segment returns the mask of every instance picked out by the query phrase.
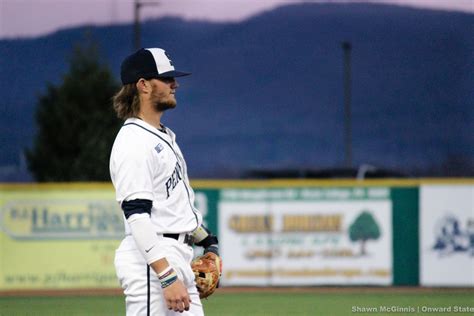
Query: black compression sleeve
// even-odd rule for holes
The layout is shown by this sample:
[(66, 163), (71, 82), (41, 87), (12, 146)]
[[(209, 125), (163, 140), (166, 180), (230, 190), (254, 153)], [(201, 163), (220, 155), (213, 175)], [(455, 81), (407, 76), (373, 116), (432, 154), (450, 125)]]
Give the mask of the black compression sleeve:
[(127, 201), (123, 201), (121, 206), (124, 213), (126, 219), (127, 219), (134, 214), (139, 214), (144, 213), (151, 214), (152, 202), (151, 200), (141, 199), (134, 199), (136, 200)]

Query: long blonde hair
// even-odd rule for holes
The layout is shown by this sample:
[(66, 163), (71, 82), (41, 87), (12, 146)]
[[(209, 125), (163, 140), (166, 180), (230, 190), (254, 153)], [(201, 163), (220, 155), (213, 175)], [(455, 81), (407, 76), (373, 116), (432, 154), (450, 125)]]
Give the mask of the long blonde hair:
[(131, 84), (128, 84), (122, 87), (118, 93), (113, 96), (113, 106), (118, 118), (125, 120), (129, 118), (138, 116), (140, 108), (140, 104), (138, 92), (135, 82)]

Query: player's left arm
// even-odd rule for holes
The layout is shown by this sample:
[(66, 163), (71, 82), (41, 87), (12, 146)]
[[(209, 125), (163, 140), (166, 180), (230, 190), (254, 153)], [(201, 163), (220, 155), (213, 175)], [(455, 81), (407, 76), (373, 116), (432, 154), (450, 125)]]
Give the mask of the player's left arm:
[(219, 255), (219, 249), (218, 238), (208, 228), (201, 224), (193, 233), (194, 240), (194, 244), (204, 248), (204, 254), (198, 257), (192, 262), (191, 266), (194, 273), (197, 288), (200, 294), (200, 298), (205, 298), (214, 293), (215, 289), (219, 287), (219, 280), (222, 273), (222, 261)]

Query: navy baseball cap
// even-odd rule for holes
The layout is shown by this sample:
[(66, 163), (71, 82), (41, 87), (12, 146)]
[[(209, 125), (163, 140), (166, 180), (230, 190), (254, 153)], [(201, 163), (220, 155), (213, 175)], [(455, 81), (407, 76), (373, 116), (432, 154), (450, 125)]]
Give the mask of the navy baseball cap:
[(141, 78), (148, 79), (164, 77), (178, 77), (190, 75), (192, 73), (176, 71), (167, 53), (162, 48), (142, 48), (126, 58), (122, 63), (121, 68), (121, 80), (123, 85), (137, 82)]

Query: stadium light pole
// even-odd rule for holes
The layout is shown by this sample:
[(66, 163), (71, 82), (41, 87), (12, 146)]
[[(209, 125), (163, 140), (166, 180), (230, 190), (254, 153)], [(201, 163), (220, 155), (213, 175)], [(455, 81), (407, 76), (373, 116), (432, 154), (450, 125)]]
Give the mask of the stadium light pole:
[(344, 135), (345, 157), (345, 166), (348, 168), (352, 168), (352, 130), (351, 95), (351, 54), (352, 46), (349, 41), (342, 42), (342, 46), (344, 53)]
[(156, 2), (146, 2), (138, 0), (135, 0), (134, 5), (134, 33), (133, 46), (135, 50), (138, 50), (141, 46), (141, 38), (140, 19), (140, 9), (144, 6), (155, 6), (159, 4)]

